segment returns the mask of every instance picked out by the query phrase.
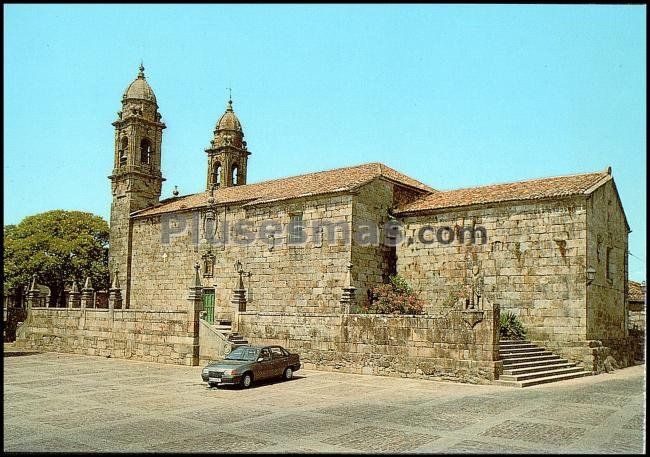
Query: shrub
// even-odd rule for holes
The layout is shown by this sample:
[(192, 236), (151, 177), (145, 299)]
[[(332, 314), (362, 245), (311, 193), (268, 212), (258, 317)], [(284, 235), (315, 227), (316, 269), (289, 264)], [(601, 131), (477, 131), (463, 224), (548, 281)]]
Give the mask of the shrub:
[(423, 302), (402, 277), (396, 275), (389, 277), (389, 284), (383, 284), (370, 288), (370, 302), (366, 305), (360, 307), (362, 312), (389, 314), (422, 314), (424, 305)]
[(525, 336), (525, 330), (521, 322), (517, 316), (511, 312), (507, 311), (500, 315), (500, 337), (504, 339), (523, 340)]

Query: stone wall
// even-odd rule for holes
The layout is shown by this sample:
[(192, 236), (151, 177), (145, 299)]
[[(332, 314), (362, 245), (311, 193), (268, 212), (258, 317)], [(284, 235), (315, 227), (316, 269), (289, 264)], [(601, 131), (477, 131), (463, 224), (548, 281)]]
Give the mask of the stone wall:
[(587, 200), (587, 265), (596, 269), (595, 280), (587, 287), (587, 340), (613, 340), (625, 338), (627, 334), (627, 316), (625, 294), (627, 275), (626, 266), (628, 242), (628, 233), (622, 208), (619, 202), (611, 179), (593, 192)]
[[(404, 218), (406, 234), (411, 240), (397, 247), (397, 270), (422, 296), (427, 304), (427, 312), (435, 314), (453, 304), (474, 279), (474, 267), (478, 267), (479, 277), (483, 278), (483, 295), (491, 301), (500, 303), (502, 311), (511, 311), (519, 315), (531, 340), (545, 344), (552, 342), (559, 346), (585, 342), (586, 329), (585, 292), (586, 212), (584, 197), (557, 201), (502, 204), (447, 210)], [(483, 227), (487, 236), (484, 241), (477, 236), (476, 243), (471, 243), (469, 233), (464, 233), (464, 243), (460, 242), (459, 234), (462, 227)], [(442, 227), (451, 227), (454, 238), (452, 243), (444, 244), (437, 240), (436, 231)], [(425, 243), (417, 235), (424, 226), (431, 226), (435, 231), (421, 234)], [(449, 234), (441, 233), (442, 239), (449, 239)]]
[(99, 309), (43, 308), (31, 308), (27, 321), (19, 328), (15, 345), (20, 348), (44, 351), (64, 352), (93, 355), (186, 365), (196, 365), (198, 361), (198, 336), (195, 329), (195, 324), (186, 311), (147, 311), (128, 309), (113, 310)]
[(495, 305), (481, 312), (482, 321), (476, 321), (476, 314), (453, 310), (444, 316), (409, 316), (366, 314), (313, 314), (303, 313), (287, 314), (268, 312), (247, 312), (238, 314), (237, 331), (245, 336), (252, 344), (279, 344), (291, 351), (299, 353), (305, 367), (325, 370), (380, 375), (410, 377), (478, 383), (490, 383), (500, 372), (502, 363), (498, 361), (498, 326), (494, 324), (499, 318), (499, 306)]
[[(314, 224), (340, 223), (351, 231), (352, 198), (349, 194), (298, 199), (260, 206), (219, 206), (215, 209), (218, 243), (222, 240), (224, 221), (228, 223), (229, 244), (211, 247), (215, 260), (213, 278), (205, 277), (201, 257), (208, 252), (204, 224), (206, 211), (179, 213), (184, 218), (186, 230), (180, 234), (170, 236), (168, 245), (161, 243), (161, 216), (134, 219), (131, 268), (131, 307), (139, 309), (168, 309), (176, 303), (182, 303), (187, 285), (191, 283), (194, 263), (198, 261), (202, 264), (201, 274), (203, 287), (215, 287), (215, 310), (217, 318), (231, 320), (233, 307), (230, 303), (238, 278), (233, 265), (240, 259), (244, 269), (251, 272), (251, 277), (244, 280), (249, 293), (248, 310), (261, 309), (280, 312), (332, 312), (337, 311), (350, 257), (349, 248), (340, 234), (333, 243), (329, 243), (326, 230), (322, 240), (311, 232)], [(303, 246), (291, 246), (284, 235), (292, 214), (301, 214), (306, 227), (307, 244)], [(247, 245), (235, 243), (235, 225), (245, 220), (253, 224), (246, 227), (247, 237), (254, 236), (253, 242)], [(284, 229), (270, 241), (262, 232), (262, 221), (278, 222)]]
[(371, 287), (386, 282), (394, 261), (391, 257), (391, 249), (384, 244), (383, 240), (384, 232), (383, 227), (388, 218), (388, 210), (392, 207), (394, 198), (393, 193), (395, 185), (382, 180), (374, 180), (373, 182), (362, 187), (353, 199), (353, 233), (351, 250), (352, 274), (352, 281), (356, 289), (356, 300), (358, 305), (362, 305), (368, 302), (367, 290)]

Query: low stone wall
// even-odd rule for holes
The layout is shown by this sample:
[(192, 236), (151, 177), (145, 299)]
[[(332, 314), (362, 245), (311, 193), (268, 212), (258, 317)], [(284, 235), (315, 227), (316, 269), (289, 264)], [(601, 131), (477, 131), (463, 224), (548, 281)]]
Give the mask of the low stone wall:
[(573, 362), (594, 374), (612, 371), (619, 368), (623, 368), (634, 365), (634, 361), (638, 351), (638, 344), (636, 339), (632, 337), (606, 340), (586, 340), (560, 343), (551, 341), (537, 340), (531, 340), (531, 342), (547, 349)]
[(499, 307), (495, 305), (480, 312), (451, 311), (445, 316), (418, 315), (410, 316), (371, 314), (287, 314), (264, 312), (246, 312), (238, 314), (236, 331), (246, 337), (252, 344), (279, 344), (291, 351), (299, 353), (305, 367), (344, 372), (433, 379), (477, 383), (490, 383), (501, 371), (501, 363), (498, 359), (498, 335)]
[(198, 335), (189, 313), (184, 311), (148, 311), (128, 309), (110, 310), (100, 309), (48, 308), (31, 308), (26, 321), (18, 330), (16, 341), (16, 347), (43, 351), (64, 352), (120, 358), (133, 358), (138, 360), (187, 365), (198, 365)]

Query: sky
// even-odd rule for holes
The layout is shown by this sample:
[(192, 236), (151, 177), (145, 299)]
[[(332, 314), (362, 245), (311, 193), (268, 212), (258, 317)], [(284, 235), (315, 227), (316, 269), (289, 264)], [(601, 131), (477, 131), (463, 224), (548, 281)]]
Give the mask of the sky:
[(225, 110), (229, 87), (250, 150), (248, 183), (369, 162), (381, 162), (440, 190), (604, 170), (610, 165), (630, 226), (630, 280), (646, 280), (646, 6), (637, 5), (241, 5), (4, 5), (4, 224), (16, 224), (26, 216), (53, 209), (89, 211), (109, 220), (111, 196), (108, 176), (113, 168), (114, 127), (123, 91), (136, 76), (141, 60), (166, 124), (162, 145), (163, 198), (170, 197), (175, 185), (182, 195), (205, 190), (208, 146), (217, 120)]

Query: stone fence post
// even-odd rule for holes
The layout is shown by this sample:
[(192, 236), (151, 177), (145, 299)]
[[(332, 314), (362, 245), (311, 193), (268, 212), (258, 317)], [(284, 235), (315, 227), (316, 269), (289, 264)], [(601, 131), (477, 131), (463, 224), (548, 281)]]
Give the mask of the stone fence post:
[(81, 293), (81, 308), (90, 308), (94, 307), (94, 290), (92, 286), (91, 279), (90, 277), (87, 277), (84, 287)]
[(79, 308), (80, 306), (80, 296), (81, 294), (78, 287), (76, 280), (74, 280), (72, 286), (71, 290), (69, 291), (68, 298), (68, 307), (71, 308)]
[(32, 277), (32, 282), (27, 294), (27, 302), (28, 308), (32, 308), (32, 307), (37, 305), (37, 301), (39, 300), (40, 296), (40, 292), (37, 285), (37, 277), (35, 273)]
[(122, 306), (122, 301), (121, 290), (119, 282), (118, 273), (117, 268), (114, 273), (114, 277), (112, 286), (109, 290), (109, 311), (113, 311), (115, 309), (120, 309)]

